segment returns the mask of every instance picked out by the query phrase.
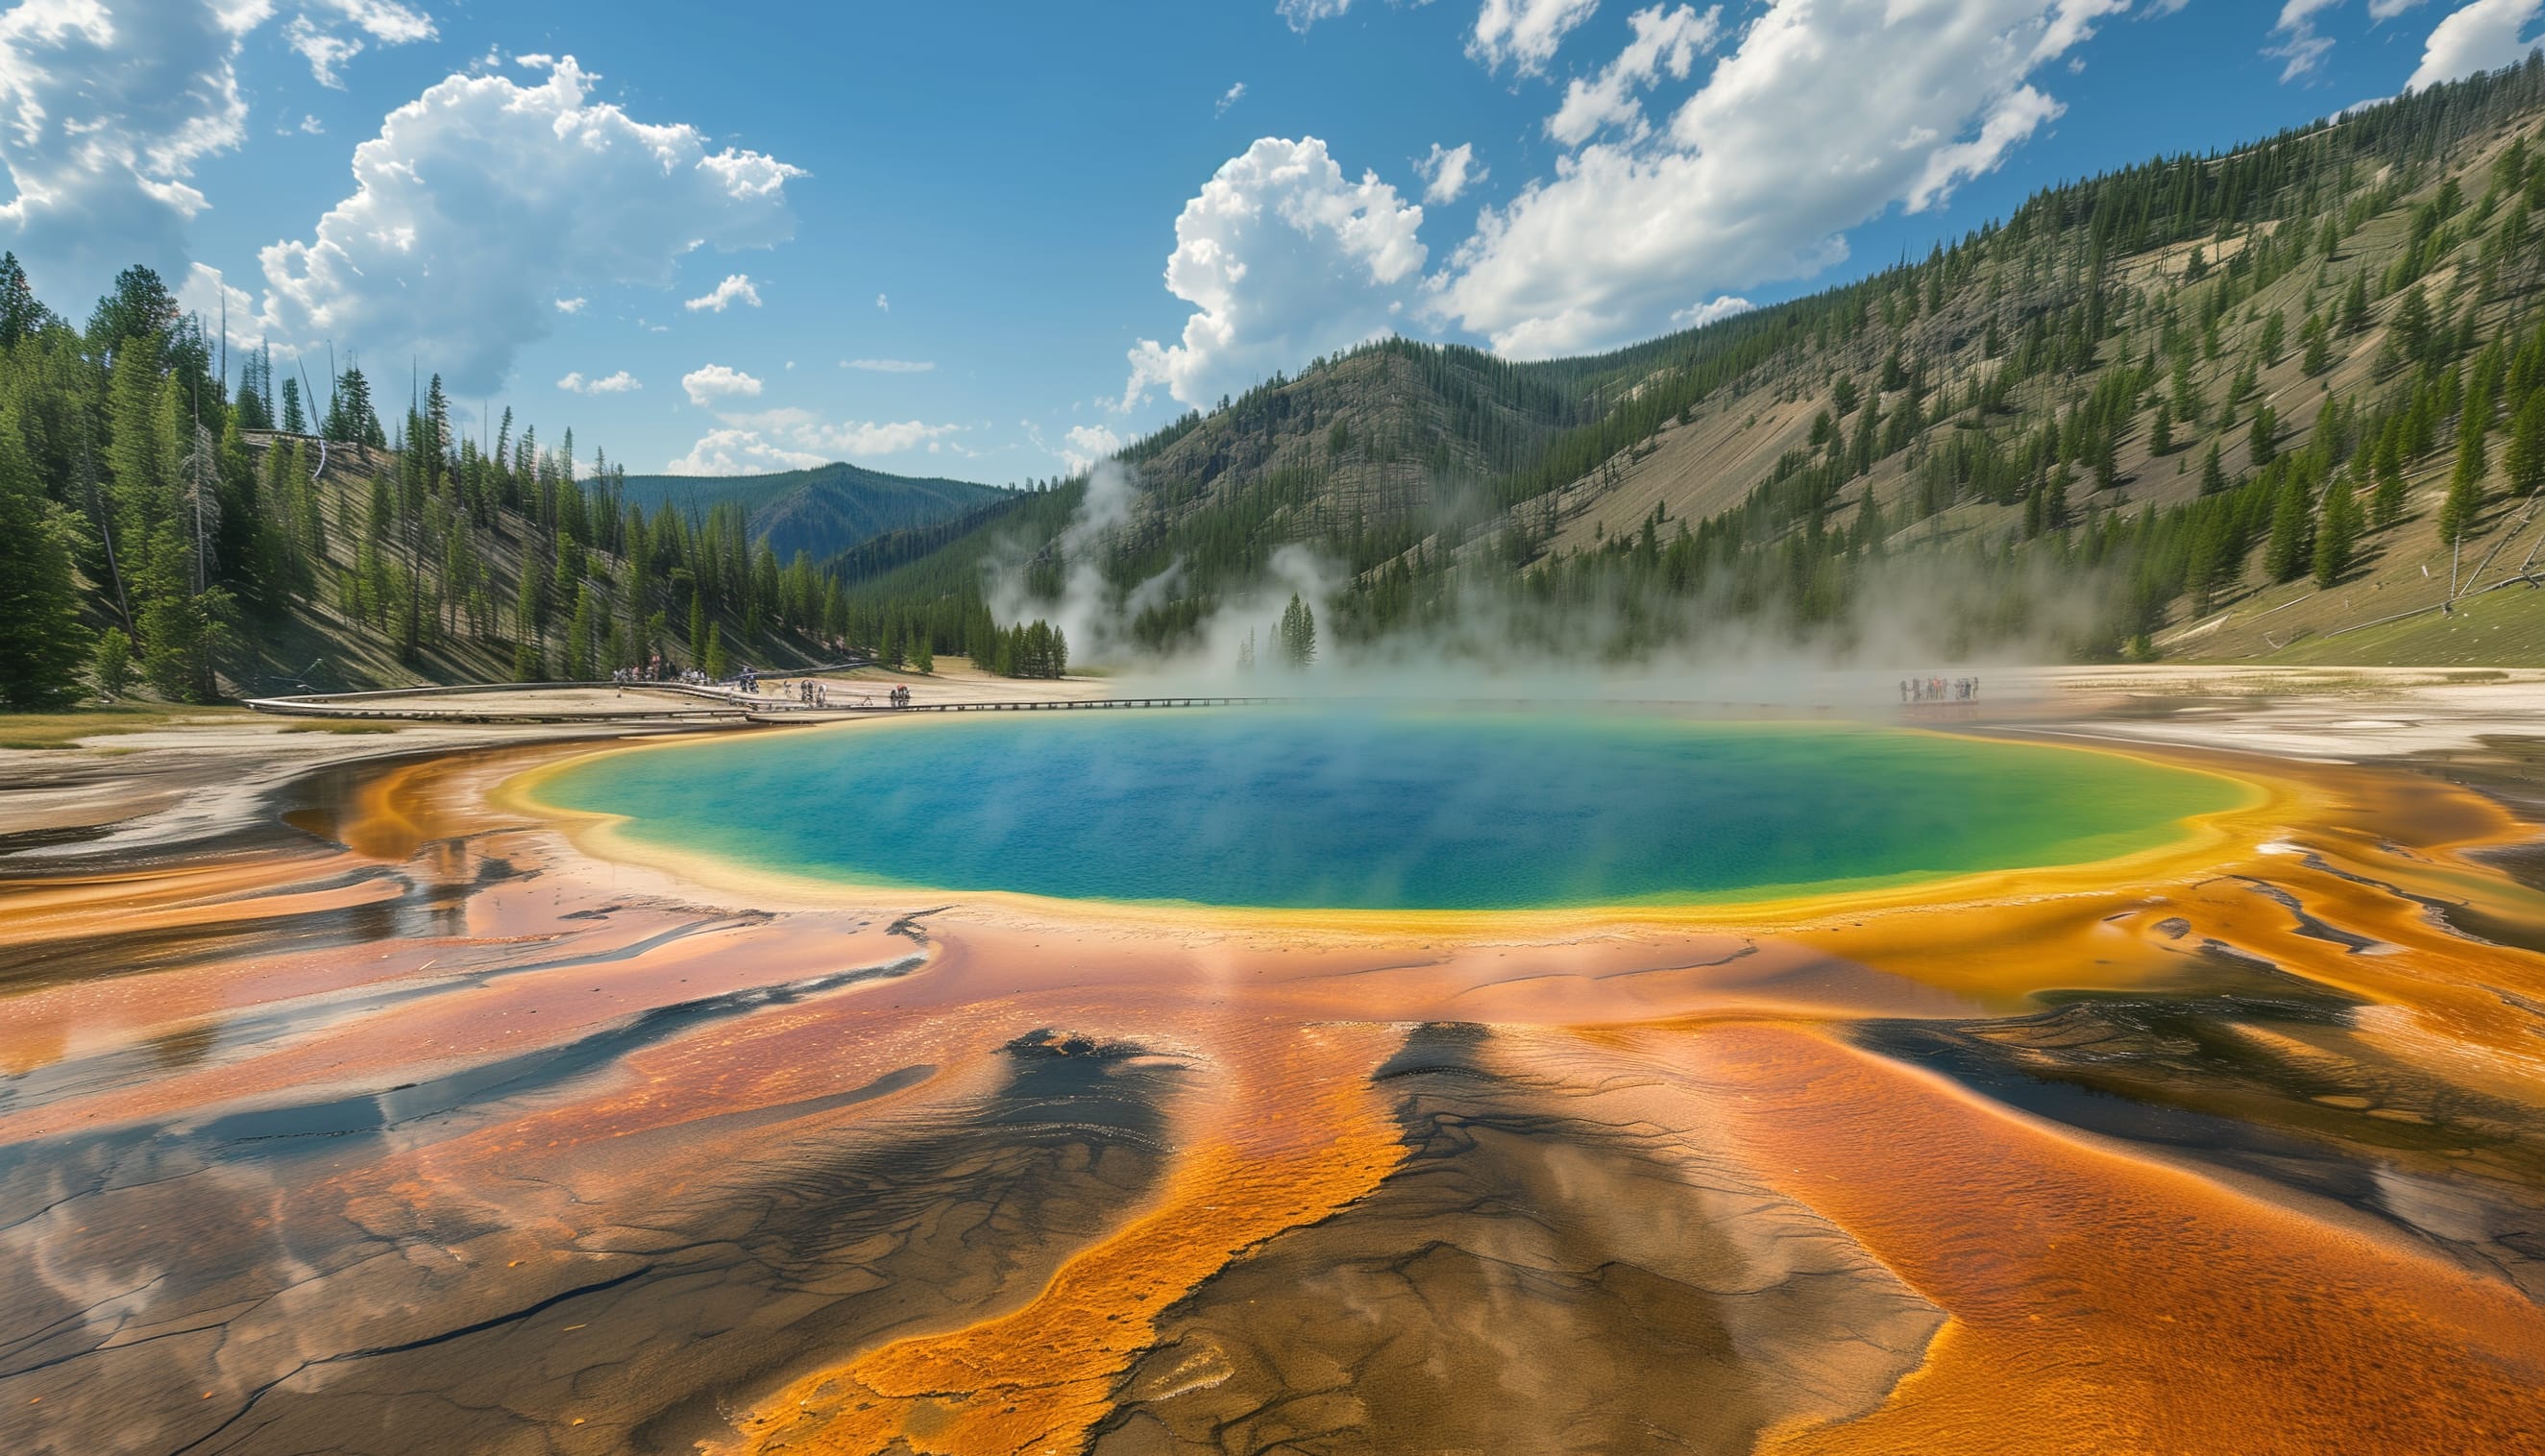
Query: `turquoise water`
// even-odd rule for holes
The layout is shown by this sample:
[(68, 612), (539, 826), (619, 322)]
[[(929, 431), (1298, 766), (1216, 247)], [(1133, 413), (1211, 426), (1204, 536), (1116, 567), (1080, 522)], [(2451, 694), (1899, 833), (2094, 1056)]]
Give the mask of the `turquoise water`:
[(547, 778), (537, 795), (556, 807), (625, 816), (621, 833), (635, 843), (848, 883), (1227, 906), (1358, 909), (1505, 909), (1722, 900), (2104, 858), (2167, 842), (2185, 817), (2234, 806), (2242, 791), (2221, 779), (2100, 754), (1855, 727), (1695, 724), (1655, 719), (1412, 712), (1223, 710), (980, 716), (757, 735), (601, 756)]

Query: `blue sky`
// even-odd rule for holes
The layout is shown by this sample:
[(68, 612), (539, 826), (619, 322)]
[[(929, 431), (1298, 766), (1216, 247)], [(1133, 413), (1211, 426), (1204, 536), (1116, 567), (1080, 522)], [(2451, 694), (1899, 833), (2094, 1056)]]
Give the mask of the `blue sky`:
[(432, 0), (34, 0), (0, 12), (0, 153), (13, 185), (0, 224), (49, 303), (80, 318), (119, 262), (152, 262), (208, 313), (227, 295), (230, 333), (316, 360), (359, 353), (386, 398), (400, 395), (410, 364), (639, 471), (776, 469), (823, 458), (1003, 482), (1050, 475), (1266, 373), (1388, 330), (1540, 357), (1608, 346), (1839, 282), (2001, 214), (2036, 187), (2164, 151), (2217, 147), (2523, 53), (2545, 0), (1730, 0), (1719, 7), (1594, 0), (1232, 0), (1204, 5), (746, 5), (719, 16), (654, 2), (465, 7)]

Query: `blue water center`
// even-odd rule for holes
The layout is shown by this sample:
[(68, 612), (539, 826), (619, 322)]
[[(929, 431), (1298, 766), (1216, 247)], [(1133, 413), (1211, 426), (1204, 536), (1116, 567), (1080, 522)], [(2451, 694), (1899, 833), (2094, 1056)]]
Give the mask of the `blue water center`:
[(2090, 751), (1848, 726), (1696, 723), (1657, 717), (1394, 711), (1236, 710), (942, 716), (740, 736), (609, 753), (565, 768), (535, 790), (555, 808), (618, 816), (632, 845), (851, 884), (1218, 906), (1473, 910), (1729, 901), (2100, 859), (2160, 845), (2178, 835), (2185, 818), (2237, 805), (2246, 790), (2216, 776)]

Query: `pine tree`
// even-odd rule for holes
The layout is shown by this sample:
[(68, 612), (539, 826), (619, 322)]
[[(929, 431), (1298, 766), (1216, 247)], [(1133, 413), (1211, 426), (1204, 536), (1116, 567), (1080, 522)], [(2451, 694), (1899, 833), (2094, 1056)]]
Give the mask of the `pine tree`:
[(90, 660), (91, 679), (100, 695), (109, 700), (120, 698), (127, 689), (132, 679), (132, 649), (130, 639), (121, 628), (109, 626), (100, 633)]
[(2485, 423), (2477, 407), (2483, 402), (2479, 399), (2472, 400), (2461, 421), (2456, 460), (2437, 523), (2442, 542), (2453, 543), (2465, 532), (2470, 531), (2484, 504), (2482, 482), (2488, 466), (2484, 439)]
[(2177, 355), (2173, 367), (2171, 391), (2175, 415), (2187, 426), (2198, 427), (2206, 411), (2206, 400), (2193, 377), (2189, 355)]
[(2198, 493), (2203, 496), (2215, 495), (2227, 490), (2228, 482), (2224, 472), (2220, 445), (2213, 440), (2203, 459)]
[(2479, 471), (2467, 468), (2467, 459), (2461, 454), (2458, 466), (2453, 473), (2436, 523), (2442, 544), (2453, 544), (2471, 530), (2483, 505)]
[(2325, 496), (2313, 550), (2313, 576), (2319, 589), (2335, 585), (2351, 566), (2362, 524), (2349, 478), (2346, 474), (2337, 477)]
[[(1317, 654), (1316, 631), (1312, 608), (1294, 592), (1281, 616), (1278, 627), (1278, 642), (1285, 665), (1293, 670), (1303, 670), (1312, 664)], [(1868, 405), (1866, 415), (1869, 419), (1873, 412)]]
[(2530, 390), (2527, 401), (2512, 419), (2504, 462), (2509, 488), (2515, 494), (2522, 497), (2532, 494), (2545, 480), (2545, 387)]
[(2431, 314), (2423, 290), (2416, 283), (2400, 300), (2389, 323), (2387, 348), (2403, 363), (2421, 363), (2429, 352), (2432, 326)]
[(2393, 422), (2383, 434), (2372, 454), (2371, 466), (2375, 481), (2371, 497), (2371, 523), (2375, 529), (2386, 529), (2401, 521), (2408, 491), (2401, 464), (2400, 422)]
[(2297, 471), (2287, 471), (2275, 496), (2264, 559), (2264, 569), (2274, 582), (2289, 582), (2306, 570), (2311, 560), (2313, 543), (2310, 537), (2311, 515), (2305, 480)]
[(49, 319), (49, 313), (36, 297), (23, 268), (13, 252), (0, 253), (0, 348), (12, 347), (41, 329)]
[(592, 680), (595, 624), (597, 612), (588, 585), (578, 587), (573, 610), (566, 635), (564, 673), (565, 681), (587, 682)]
[(183, 316), (181, 308), (154, 269), (136, 265), (120, 271), (109, 293), (101, 299), (90, 320), (87, 331), (91, 354), (100, 357), (122, 355), (128, 344), (141, 343), (154, 369), (162, 363), (161, 345)]
[(515, 635), (524, 644), (535, 644), (541, 635), (545, 622), (546, 594), (537, 561), (526, 562), (520, 579), (515, 605)]
[(2249, 457), (2252, 465), (2258, 469), (2267, 466), (2275, 459), (2276, 412), (2268, 403), (2258, 406), (2249, 435)]
[(78, 620), (78, 604), (71, 557), (60, 526), (28, 460), (18, 417), (14, 410), (0, 414), (0, 704), (15, 709), (54, 706), (75, 697), (91, 645)]
[(2150, 434), (2150, 447), (2152, 455), (2161, 456), (2170, 453), (2174, 446), (2173, 430), (2173, 406), (2170, 398), (2160, 398), (2155, 408)]

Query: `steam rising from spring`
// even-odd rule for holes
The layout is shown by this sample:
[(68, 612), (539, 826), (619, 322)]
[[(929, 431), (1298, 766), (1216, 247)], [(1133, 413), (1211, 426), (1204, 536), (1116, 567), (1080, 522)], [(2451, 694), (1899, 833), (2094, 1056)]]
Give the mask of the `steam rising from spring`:
[[(1182, 559), (1123, 591), (1105, 569), (1141, 508), (1137, 468), (1109, 458), (1090, 471), (1083, 500), (1050, 548), (1062, 587), (1056, 600), (1033, 594), (1025, 551), (1013, 551), (992, 565), (985, 598), (1001, 625), (1043, 618), (1066, 632), (1074, 661), (1103, 663), (1161, 691), (1338, 696), (1544, 696), (1877, 704), (1896, 700), (1897, 680), (1974, 666), (2000, 669), (2069, 659), (2110, 615), (2118, 581), (2111, 574), (2036, 551), (1992, 559), (1976, 545), (1929, 546), (1847, 560), (1848, 607), (1833, 619), (1808, 619), (1784, 599), (1739, 600), (1727, 581), (1683, 597), (1657, 591), (1634, 597), (1619, 587), (1589, 603), (1527, 589), (1490, 558), (1490, 531), (1455, 549), (1439, 602), (1375, 637), (1343, 638), (1339, 610), (1353, 582), (1349, 563), (1304, 542), (1275, 547), (1256, 581), (1215, 587), (1216, 606), (1181, 644), (1163, 653), (1141, 647), (1131, 627), (1143, 612), (1178, 598), (1190, 585)], [(1273, 629), (1293, 594), (1313, 610), (1318, 626), (1318, 657), (1304, 672), (1281, 663)], [(1665, 645), (1649, 647), (1659, 621)]]

